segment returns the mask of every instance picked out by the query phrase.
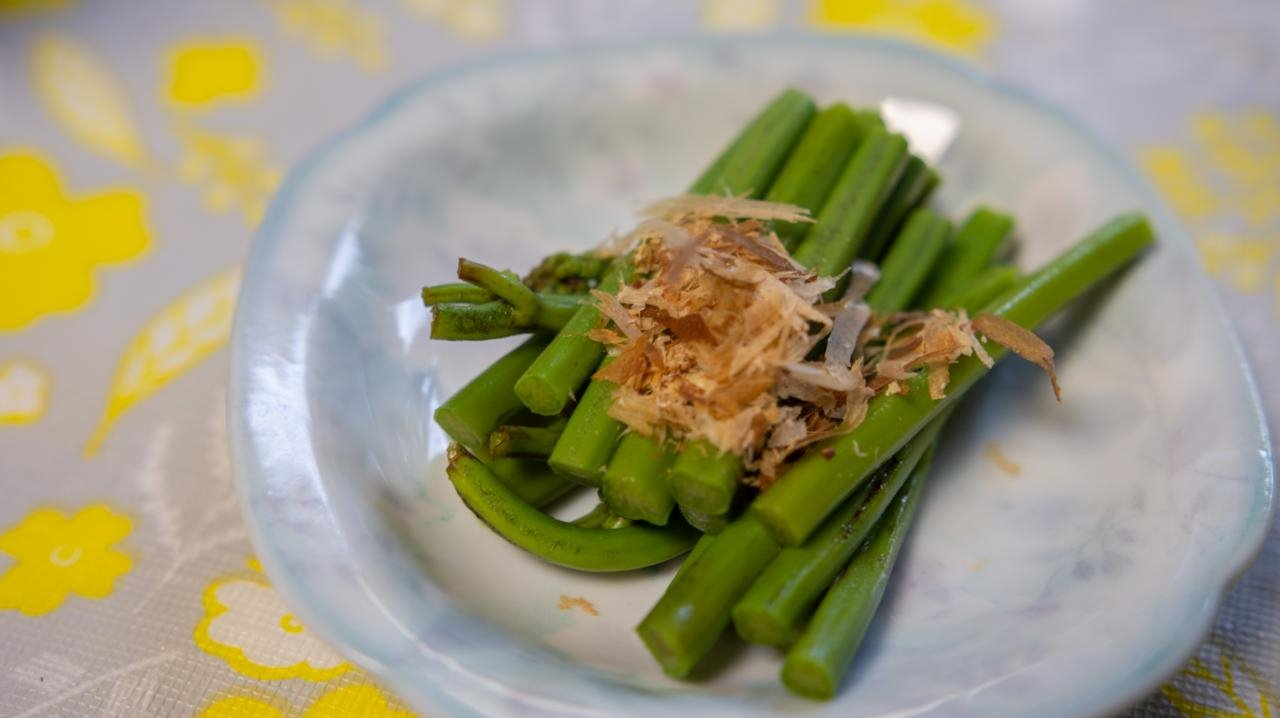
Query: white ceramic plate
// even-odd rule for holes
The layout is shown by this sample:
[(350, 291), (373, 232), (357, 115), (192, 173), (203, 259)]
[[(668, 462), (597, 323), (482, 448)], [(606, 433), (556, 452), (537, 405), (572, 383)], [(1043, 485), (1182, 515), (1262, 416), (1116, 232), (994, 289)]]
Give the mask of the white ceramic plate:
[[(1183, 232), (1126, 164), (1064, 115), (936, 56), (891, 42), (807, 37), (675, 44), (514, 56), (456, 68), (412, 86), (296, 168), (270, 210), (249, 262), (234, 332), (231, 411), (236, 472), (261, 559), (302, 619), (428, 715), (571, 716), (744, 716), (783, 713), (814, 715), (1080, 716), (1110, 712), (1144, 696), (1186, 659), (1208, 628), (1221, 593), (1259, 548), (1272, 511), (1271, 454), (1248, 371)], [(986, 380), (951, 423), (919, 519), (876, 623), (836, 701), (817, 705), (790, 697), (778, 682), (779, 655), (727, 641), (700, 682), (682, 683), (663, 677), (632, 630), (667, 582), (672, 567), (613, 577), (582, 575), (544, 565), (495, 537), (462, 507), (443, 474), (444, 435), (429, 419), (435, 406), (511, 343), (455, 344), (428, 341), (420, 285), (449, 280), (458, 255), (521, 270), (550, 250), (588, 246), (629, 223), (639, 202), (679, 190), (762, 102), (786, 84), (862, 105), (892, 94), (940, 102), (958, 111), (964, 126), (941, 167), (947, 181), (936, 201), (957, 216), (979, 200), (1010, 208), (1019, 219), (1024, 264), (1035, 265), (1120, 209), (1144, 208), (1159, 228), (1160, 246), (1135, 268), (1047, 331), (1057, 348), (1066, 401), (1056, 406), (1039, 371), (1009, 362)], [(985, 455), (991, 443), (1022, 468), (1016, 477), (1000, 471)], [(600, 615), (559, 608), (561, 595), (589, 599)]]

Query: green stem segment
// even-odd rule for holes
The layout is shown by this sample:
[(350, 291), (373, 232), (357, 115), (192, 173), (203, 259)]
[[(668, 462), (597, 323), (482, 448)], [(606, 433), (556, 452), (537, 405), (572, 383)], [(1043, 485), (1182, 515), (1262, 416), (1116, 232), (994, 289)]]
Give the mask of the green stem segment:
[(950, 221), (926, 207), (913, 212), (898, 238), (894, 242), (881, 268), (881, 279), (867, 294), (867, 303), (879, 312), (890, 313), (905, 310), (923, 287), (928, 276), (947, 246), (951, 232)]
[(803, 633), (788, 653), (781, 672), (782, 682), (793, 692), (809, 698), (828, 699), (834, 696), (839, 683), (852, 661), (880, 602), (922, 493), (919, 489), (927, 476), (932, 457), (931, 448), (895, 499), (894, 504), (877, 526), (872, 536), (855, 556), (842, 575), (829, 590)]
[(730, 620), (730, 609), (755, 578), (777, 554), (779, 547), (767, 528), (749, 516), (744, 516), (731, 524), (720, 534), (708, 542), (698, 555), (686, 561), (659, 601), (637, 627), (637, 632), (667, 674), (678, 677), (686, 676), (717, 640)]
[[(582, 295), (536, 294), (538, 308), (532, 320), (527, 320), (520, 316), (512, 305), (504, 301), (490, 301), (482, 303), (445, 303), (432, 305), (431, 338), (441, 340), (466, 340), (471, 341), (491, 339), (522, 334), (558, 331), (565, 326), (581, 306)], [(425, 288), (424, 293), (432, 288)]]
[[(784, 545), (795, 546), (806, 540), (831, 511), (856, 490), (877, 467), (896, 452), (931, 419), (957, 399), (989, 369), (972, 355), (951, 365), (946, 399), (931, 400), (925, 375), (908, 381), (906, 394), (875, 397), (862, 423), (849, 433), (820, 442), (812, 447), (752, 504), (751, 511)], [(1068, 302), (1129, 262), (1154, 239), (1151, 228), (1142, 215), (1128, 214), (1114, 219), (1032, 275), (1019, 290), (1000, 301), (990, 312), (1030, 329), (1065, 306)], [(1005, 351), (993, 345), (989, 354), (998, 359)]]
[(468, 283), (446, 283), (446, 284), (422, 287), (421, 294), (424, 305), (429, 306), (452, 303), (462, 303), (473, 304), (495, 301), (499, 298), (487, 289)]
[[(615, 384), (604, 380), (592, 380), (572, 412), (564, 431), (552, 450), (548, 461), (552, 468), (569, 478), (589, 486), (599, 486), (605, 469), (623, 427), (621, 423), (608, 416)], [(603, 363), (611, 361), (607, 357)]]
[[(816, 216), (858, 143), (859, 127), (852, 110), (844, 103), (838, 103), (818, 112), (765, 196), (768, 201), (793, 204), (810, 210), (812, 216)], [(773, 229), (788, 250), (794, 249), (809, 230), (811, 223), (801, 222), (778, 222)]]
[(489, 436), (489, 453), (495, 457), (515, 456), (536, 457), (545, 457), (550, 454), (563, 429), (563, 424), (553, 424), (546, 426), (503, 425), (494, 430)]
[(578, 486), (553, 472), (543, 461), (537, 459), (506, 457), (499, 457), (486, 460), (485, 464), (495, 477), (523, 501), (537, 508), (541, 508), (564, 496)]
[(795, 252), (795, 260), (823, 276), (834, 276), (844, 271), (851, 263), (877, 214), (884, 204), (903, 166), (907, 153), (906, 141), (900, 136), (874, 127), (865, 136), (828, 197), (815, 223)]
[(956, 239), (947, 249), (936, 275), (932, 278), (930, 290), (924, 299), (925, 306), (941, 306), (944, 300), (963, 290), (975, 276), (991, 263), (1011, 233), (1014, 223), (1012, 216), (981, 206), (972, 212), (957, 232)]
[(975, 309), (970, 311), (980, 310), (1006, 293), (1013, 290), (1024, 278), (1017, 268), (1008, 265), (988, 267), (969, 282), (948, 295), (943, 295), (935, 306), (943, 308), (962, 307)]
[(457, 276), (464, 281), (485, 289), (512, 306), (513, 318), (518, 322), (527, 324), (532, 323), (540, 308), (538, 299), (534, 292), (522, 283), (519, 277), (512, 272), (504, 271), (476, 262), (461, 257), (458, 262)]
[(741, 460), (733, 454), (722, 452), (705, 439), (696, 439), (686, 444), (673, 463), (670, 472), (670, 487), (677, 503), (688, 512), (710, 516), (719, 516), (728, 512), (738, 488), (739, 478), (743, 470)]
[(846, 501), (803, 545), (784, 549), (755, 582), (734, 608), (732, 614), (736, 631), (743, 639), (753, 643), (778, 646), (790, 645), (798, 635), (809, 612), (859, 547), (934, 443), (945, 418), (939, 417), (923, 430), (870, 481)]
[(632, 433), (624, 436), (618, 444), (601, 481), (601, 496), (620, 516), (665, 526), (675, 503), (667, 483), (667, 471), (674, 456), (653, 438)]
[(535, 336), (497, 360), (445, 401), (434, 413), (435, 420), (453, 440), (480, 454), (487, 453), (489, 435), (508, 418), (524, 407), (513, 390), (517, 380), (542, 353), (551, 341), (547, 337)]
[(553, 518), (519, 498), (482, 463), (457, 446), (451, 446), (449, 454), (448, 475), (463, 501), (473, 513), (511, 543), (551, 563), (584, 571), (601, 572), (625, 571), (658, 564), (685, 553), (695, 544), (697, 533), (685, 527), (665, 527), (628, 526), (617, 528), (585, 528)]
[(908, 215), (916, 208), (924, 203), (940, 183), (940, 176), (920, 158), (913, 155), (908, 158), (899, 178), (881, 210), (860, 249), (859, 256), (878, 263), (887, 249), (893, 237), (897, 235)]
[[(556, 415), (562, 412), (574, 394), (596, 368), (604, 354), (603, 346), (586, 335), (600, 324), (601, 310), (593, 303), (583, 303), (542, 353), (516, 382), (515, 393), (529, 410), (538, 415)], [(600, 285), (600, 291), (615, 293), (622, 282), (621, 271), (609, 271)]]

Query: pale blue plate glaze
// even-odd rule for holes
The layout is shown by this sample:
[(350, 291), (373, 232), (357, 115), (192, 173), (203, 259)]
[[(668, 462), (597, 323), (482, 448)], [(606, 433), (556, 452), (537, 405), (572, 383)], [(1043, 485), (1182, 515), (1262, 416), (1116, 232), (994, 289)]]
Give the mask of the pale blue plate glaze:
[[(296, 168), (270, 210), (248, 264), (233, 337), (231, 415), (235, 469), (260, 558), (303, 620), (427, 715), (570, 716), (746, 716), (779, 713), (830, 716), (1084, 716), (1112, 712), (1152, 691), (1187, 658), (1208, 629), (1220, 596), (1258, 550), (1272, 513), (1272, 457), (1250, 375), (1184, 233), (1128, 165), (1065, 115), (938, 56), (889, 41), (786, 36), (507, 56), (433, 75), (400, 94)], [(510, 343), (456, 344), (429, 342), (419, 286), (450, 279), (458, 255), (519, 269), (558, 247), (586, 247), (630, 223), (639, 202), (680, 190), (755, 108), (784, 85), (798, 85), (822, 99), (869, 103), (889, 94), (939, 101), (958, 110), (964, 127), (941, 168), (947, 180), (938, 202), (955, 214), (982, 200), (1010, 208), (1020, 218), (1024, 265), (1035, 265), (1116, 211), (1138, 208), (1149, 212), (1162, 237), (1157, 251), (1073, 315), (1047, 331), (1058, 350), (1065, 401), (1057, 406), (1038, 371), (1012, 363), (995, 371), (952, 423), (919, 520), (872, 633), (834, 703), (818, 704), (791, 698), (777, 682), (778, 655), (728, 643), (702, 681), (682, 684), (662, 676), (631, 630), (665, 585), (669, 568), (612, 578), (581, 575), (543, 565), (492, 535), (460, 505), (442, 472), (445, 438), (429, 418), (434, 407)], [(990, 441), (1022, 468), (1016, 477), (1001, 471), (983, 454)], [(600, 616), (558, 609), (561, 594), (590, 599)]]

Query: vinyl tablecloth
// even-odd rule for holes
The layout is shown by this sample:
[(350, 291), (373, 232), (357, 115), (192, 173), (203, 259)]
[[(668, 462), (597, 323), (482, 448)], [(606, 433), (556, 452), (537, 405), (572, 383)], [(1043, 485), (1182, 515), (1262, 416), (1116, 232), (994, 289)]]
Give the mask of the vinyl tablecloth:
[[(659, 36), (787, 31), (892, 34), (954, 53), (1076, 111), (1146, 171), (1190, 228), (1247, 349), (1271, 417), (1280, 417), (1280, 5), (1273, 0), (1193, 1), (1034, 0), (982, 3), (977, 0), (707, 0), (672, 4), (589, 0), (151, 0), (0, 0), (0, 716), (213, 716), (240, 718), (411, 716), (394, 697), (297, 622), (256, 563), (232, 486), (226, 442), (227, 340), (242, 262), (258, 221), (284, 171), (330, 134), (355, 122), (391, 91), (426, 72), (496, 50)], [(1194, 659), (1133, 715), (1273, 716), (1280, 706), (1280, 535), (1274, 530), (1255, 566), (1230, 592), (1213, 632)]]

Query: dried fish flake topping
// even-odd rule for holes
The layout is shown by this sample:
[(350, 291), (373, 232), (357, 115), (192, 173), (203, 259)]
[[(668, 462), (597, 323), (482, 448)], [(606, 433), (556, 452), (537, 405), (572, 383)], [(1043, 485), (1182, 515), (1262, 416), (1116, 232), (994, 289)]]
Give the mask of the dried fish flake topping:
[[(932, 398), (944, 397), (951, 363), (969, 354), (991, 363), (966, 314), (938, 310), (877, 316), (862, 299), (879, 276), (875, 267), (861, 262), (853, 266), (849, 292), (837, 303), (823, 304), (823, 296), (837, 285), (837, 278), (818, 277), (795, 261), (770, 227), (769, 221), (811, 222), (805, 209), (790, 205), (733, 197), (687, 195), (656, 201), (641, 211), (646, 218), (627, 235), (635, 278), (612, 296), (593, 293), (607, 322), (587, 335), (606, 346), (612, 358), (594, 376), (617, 384), (609, 414), (639, 434), (684, 440), (698, 437), (742, 458), (751, 473), (745, 480), (766, 489), (796, 450), (859, 425), (876, 394), (906, 392), (903, 382), (925, 371)], [(994, 328), (996, 342), (1014, 341), (1026, 357), (1044, 357), (1043, 350), (1005, 327), (980, 318)], [(820, 361), (806, 360), (824, 338), (829, 341)]]

